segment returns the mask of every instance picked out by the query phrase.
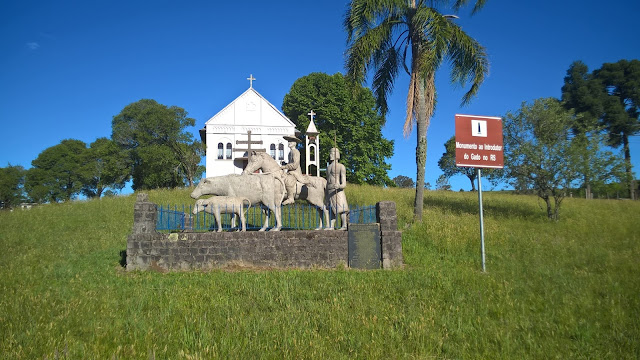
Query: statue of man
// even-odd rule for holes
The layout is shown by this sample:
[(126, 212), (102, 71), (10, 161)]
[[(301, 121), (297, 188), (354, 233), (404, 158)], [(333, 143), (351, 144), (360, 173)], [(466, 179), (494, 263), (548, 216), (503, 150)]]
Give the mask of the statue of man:
[(337, 148), (331, 148), (330, 153), (330, 162), (327, 168), (327, 201), (329, 206), (330, 218), (330, 229), (334, 229), (337, 216), (339, 214), (341, 218), (341, 230), (347, 230), (347, 215), (349, 212), (349, 208), (344, 190), (346, 187), (346, 171), (345, 166), (339, 163), (340, 153)]
[(296, 182), (298, 181), (305, 184), (309, 184), (309, 180), (304, 177), (300, 168), (300, 152), (295, 146), (302, 141), (294, 136), (284, 136), (284, 139), (288, 141), (288, 147), (291, 149), (288, 157), (288, 163), (281, 166), (281, 169), (288, 171), (284, 181), (287, 194), (287, 198), (283, 201), (282, 205), (294, 204), (296, 191)]

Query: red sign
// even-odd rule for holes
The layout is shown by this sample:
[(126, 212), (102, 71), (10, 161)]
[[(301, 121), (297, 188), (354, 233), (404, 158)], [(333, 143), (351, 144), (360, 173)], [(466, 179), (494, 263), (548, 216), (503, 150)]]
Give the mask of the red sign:
[(503, 148), (502, 118), (498, 117), (467, 115), (455, 114), (455, 121), (456, 161), (456, 166), (461, 167), (490, 168), (503, 168), (504, 163)]

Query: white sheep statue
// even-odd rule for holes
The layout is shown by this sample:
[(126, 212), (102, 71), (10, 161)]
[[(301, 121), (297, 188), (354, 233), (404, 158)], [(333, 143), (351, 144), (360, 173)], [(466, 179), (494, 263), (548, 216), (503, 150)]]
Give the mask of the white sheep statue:
[(242, 231), (246, 231), (246, 223), (244, 215), (244, 203), (247, 202), (249, 207), (251, 207), (251, 203), (247, 198), (228, 196), (213, 196), (207, 199), (200, 199), (196, 200), (194, 208), (192, 212), (195, 215), (200, 212), (204, 211), (207, 213), (213, 214), (217, 224), (218, 232), (222, 232), (221, 219), (221, 214), (234, 214), (239, 216), (241, 221), (241, 227)]

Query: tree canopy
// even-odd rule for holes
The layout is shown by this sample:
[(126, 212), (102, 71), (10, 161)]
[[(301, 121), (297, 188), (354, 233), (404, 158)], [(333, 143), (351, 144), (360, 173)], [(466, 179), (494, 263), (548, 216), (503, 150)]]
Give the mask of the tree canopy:
[(36, 159), (32, 161), (32, 168), (26, 171), (24, 189), (31, 200), (37, 202), (57, 202), (70, 200), (81, 194), (90, 198), (101, 196), (105, 190), (109, 189), (113, 191), (121, 190), (129, 178), (130, 169), (128, 156), (112, 140), (105, 138), (99, 138), (91, 144), (88, 149), (85, 143), (79, 140), (71, 139), (62, 140), (60, 144), (48, 148), (41, 152)]
[(446, 191), (450, 191), (451, 190), (451, 186), (449, 183), (449, 178), (443, 174), (441, 174), (436, 181), (436, 190)]
[(438, 162), (438, 167), (442, 170), (445, 177), (449, 178), (455, 175), (462, 175), (466, 176), (469, 180), (472, 188), (471, 191), (475, 191), (475, 181), (477, 177), (477, 172), (475, 168), (463, 167), (457, 167), (455, 160), (455, 136), (453, 136), (448, 140), (444, 143), (445, 151), (442, 155)]
[[(112, 140), (128, 155), (131, 166), (130, 173), (133, 179), (133, 190), (183, 186), (185, 182), (192, 183), (197, 173), (200, 158), (191, 133), (185, 131), (186, 127), (195, 125), (195, 119), (187, 117), (188, 113), (182, 108), (175, 106), (168, 107), (150, 99), (142, 99), (125, 107), (112, 121)], [(197, 171), (191, 171), (195, 167)]]
[(562, 91), (562, 99), (565, 107), (573, 110), (582, 117), (577, 128), (584, 132), (603, 129), (607, 135), (607, 143), (614, 147), (622, 147), (625, 161), (626, 181), (628, 185), (630, 197), (634, 198), (633, 176), (629, 143), (629, 137), (640, 133), (640, 79), (640, 60), (621, 60), (615, 63), (604, 63), (601, 68), (589, 73), (586, 65), (579, 61), (573, 63), (569, 68)]
[(403, 188), (413, 188), (415, 185), (415, 183), (411, 178), (404, 175), (399, 175), (393, 178), (393, 180), (394, 184), (398, 187)]
[(27, 171), (25, 182), (25, 189), (31, 199), (37, 202), (57, 202), (70, 200), (80, 193), (86, 176), (85, 171), (87, 148), (85, 143), (79, 140), (71, 139), (62, 140), (60, 144), (50, 147), (41, 152), (36, 159), (32, 161), (32, 168)]
[(86, 168), (82, 191), (87, 197), (101, 197), (102, 193), (107, 189), (120, 190), (124, 187), (126, 182), (129, 178), (130, 169), (129, 159), (126, 153), (121, 151), (115, 142), (109, 139), (102, 137), (91, 143), (86, 155), (87, 159), (86, 162), (87, 166)]
[[(404, 126), (405, 135), (410, 135), (414, 122), (417, 126), (416, 162), (417, 166), (416, 189), (414, 204), (414, 216), (420, 221), (422, 217), (427, 143), (427, 129), (436, 104), (435, 73), (445, 61), (450, 64), (451, 82), (464, 86), (470, 82), (470, 87), (463, 97), (462, 103), (467, 104), (477, 92), (488, 71), (488, 58), (484, 48), (454, 23), (452, 16), (442, 14), (439, 9), (451, 9), (456, 12), (471, 1), (466, 0), (444, 1), (420, 1), (392, 0), (383, 2), (372, 0), (352, 0), (346, 12), (344, 24), (347, 35), (346, 67), (349, 78), (360, 84), (364, 82), (369, 72), (373, 72), (373, 90), (382, 114), (387, 112), (387, 98), (400, 71), (404, 70), (410, 77)], [(481, 9), (487, 0), (476, 0), (473, 9), (474, 13)]]
[(9, 164), (8, 166), (0, 169), (0, 208), (11, 208), (23, 202), (24, 198), (24, 185), (25, 169), (21, 166), (13, 166)]
[(297, 128), (303, 131), (307, 129), (310, 122), (309, 111), (313, 110), (316, 114), (314, 121), (320, 134), (320, 164), (326, 164), (329, 160), (329, 149), (334, 146), (334, 138), (341, 153), (340, 161), (347, 169), (347, 181), (353, 183), (365, 183), (379, 185), (391, 185), (393, 181), (386, 175), (391, 166), (384, 159), (393, 155), (393, 142), (384, 138), (380, 131), (386, 119), (376, 110), (375, 99), (369, 89), (348, 82), (341, 73), (330, 75), (323, 73), (312, 73), (295, 81), (289, 92), (285, 95), (282, 108), (284, 113), (295, 123)]
[(584, 159), (592, 159), (601, 158), (604, 165), (593, 163), (587, 164), (593, 173), (589, 177), (603, 184), (615, 180), (615, 157), (610, 158), (611, 153), (601, 152), (594, 143), (584, 144), (590, 138), (571, 135), (577, 121), (572, 111), (564, 109), (559, 100), (552, 98), (536, 99), (532, 104), (523, 103), (521, 108), (515, 112), (508, 112), (503, 121), (505, 161), (504, 175), (508, 182), (518, 190), (532, 190), (545, 201), (547, 214), (550, 219), (558, 219), (561, 203), (571, 189), (583, 176), (585, 169)]

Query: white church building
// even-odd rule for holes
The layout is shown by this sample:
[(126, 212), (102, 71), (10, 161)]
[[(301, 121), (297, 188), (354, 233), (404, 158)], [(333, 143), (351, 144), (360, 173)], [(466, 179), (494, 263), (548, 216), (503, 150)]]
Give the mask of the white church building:
[(296, 134), (295, 124), (253, 88), (252, 83), (255, 79), (251, 75), (249, 88), (224, 108), (208, 120), (200, 131), (200, 137), (206, 145), (206, 177), (210, 177), (231, 174), (240, 174), (246, 165), (248, 150), (256, 150), (265, 151), (269, 154), (279, 163), (287, 161), (290, 150), (283, 136)]

